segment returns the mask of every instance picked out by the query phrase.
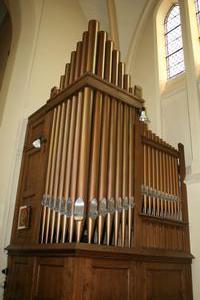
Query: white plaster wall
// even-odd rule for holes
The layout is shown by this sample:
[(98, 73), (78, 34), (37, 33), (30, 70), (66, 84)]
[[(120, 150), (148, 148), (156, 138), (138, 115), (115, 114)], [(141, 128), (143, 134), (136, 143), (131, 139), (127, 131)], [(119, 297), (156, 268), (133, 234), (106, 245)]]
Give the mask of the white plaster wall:
[(161, 115), (162, 121), (162, 128), (163, 138), (171, 144), (176, 147), (179, 142), (183, 144), (185, 148), (185, 155), (186, 167), (190, 166), (192, 162), (191, 139), (190, 134), (189, 117), (187, 101), (187, 91), (184, 86), (180, 89), (171, 91), (168, 95), (161, 97), (162, 117)]
[(198, 89), (199, 97), (200, 99), (200, 78), (197, 82)]
[(145, 107), (146, 105), (148, 115), (151, 121), (150, 125), (149, 125), (152, 130), (157, 134), (160, 130), (159, 126), (160, 116), (160, 106), (159, 102), (157, 98), (156, 75), (156, 68), (155, 70), (156, 60), (154, 46), (153, 34), (154, 30), (153, 23), (153, 19), (149, 18), (147, 21), (144, 32), (141, 33), (143, 37), (139, 41), (131, 68), (132, 72), (131, 76), (133, 84), (140, 85), (143, 89), (143, 97), (145, 100)]
[(187, 182), (188, 202), (189, 209), (190, 231), (191, 251), (195, 258), (193, 261), (192, 267), (193, 287), (193, 294), (194, 300), (199, 300), (200, 298), (200, 243), (199, 226), (200, 198), (200, 186), (199, 179), (195, 182)]
[[(1, 143), (0, 152), (0, 234), (0, 270), (6, 266), (6, 256), (3, 250), (9, 242), (18, 180), (25, 129), (27, 116), (45, 103), (49, 96), (50, 88), (59, 83), (60, 76), (64, 71), (65, 63), (69, 61), (71, 51), (75, 48), (75, 44), (81, 37), (83, 31), (87, 29), (87, 22), (77, 1), (75, 0), (21, 0), (9, 1), (13, 25), (13, 39), (11, 53), (9, 58), (5, 77), (0, 95), (0, 104), (2, 104), (1, 99), (5, 99), (4, 105), (0, 105), (1, 114), (0, 119), (0, 139)], [(0, 286), (1, 286), (4, 279), (0, 274)], [(0, 300), (2, 297), (3, 289), (0, 287)]]
[(27, 100), (25, 104), (27, 114), (29, 114), (45, 103), (49, 96), (51, 88), (56, 85), (59, 87), (60, 75), (64, 74), (65, 64), (70, 61), (71, 51), (75, 50), (77, 42), (82, 39), (82, 33), (87, 30), (87, 22), (81, 10), (77, 1), (65, 0), (45, 0), (44, 2), (43, 13), (34, 56), (34, 60), (31, 72), (31, 76), (28, 87)]
[(125, 60), (130, 42), (132, 37), (133, 31), (133, 30), (137, 28), (137, 25), (140, 18), (143, 12), (145, 4), (149, 1), (145, 0), (133, 0), (135, 1), (126, 0), (120, 1), (122, 0), (115, 0), (116, 13), (118, 26), (119, 40), (121, 55), (122, 60)]

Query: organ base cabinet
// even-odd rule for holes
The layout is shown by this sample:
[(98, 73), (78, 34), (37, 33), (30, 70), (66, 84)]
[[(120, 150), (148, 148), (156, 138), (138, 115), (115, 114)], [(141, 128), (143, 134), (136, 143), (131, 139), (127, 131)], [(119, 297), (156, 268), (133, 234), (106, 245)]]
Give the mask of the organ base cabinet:
[(87, 299), (96, 300), (135, 300), (187, 300), (192, 299), (192, 294), (190, 266), (191, 257), (183, 257), (178, 253), (172, 253), (165, 251), (159, 253), (152, 250), (147, 254), (145, 250), (138, 254), (136, 251), (124, 250), (118, 251), (113, 247), (108, 250), (99, 246), (80, 244), (72, 244), (69, 246), (63, 245), (63, 248), (53, 247), (27, 248), (26, 250), (10, 249), (11, 255), (9, 258), (9, 268), (11, 272), (8, 277), (6, 299), (18, 299), (22, 300), (35, 299), (50, 299), (54, 300), (75, 299), (83, 300)]
[(44, 106), (30, 116), (28, 121), (15, 209), (11, 240), (8, 250), (8, 272), (5, 300), (53, 299), (83, 300), (87, 299), (118, 300), (192, 300), (191, 269), (192, 256), (190, 252), (189, 235), (189, 228), (185, 174), (184, 147), (180, 143), (176, 149), (170, 145), (151, 131), (144, 122), (145, 118), (144, 104), (140, 87), (131, 87), (130, 78), (125, 71), (125, 65), (120, 60), (120, 52), (113, 48), (113, 42), (107, 38), (106, 32), (98, 30), (98, 21), (91, 20), (87, 31), (83, 33), (83, 40), (77, 43), (76, 51), (72, 52), (70, 64), (66, 64), (65, 73), (61, 76), (60, 88), (52, 88), (50, 98)]

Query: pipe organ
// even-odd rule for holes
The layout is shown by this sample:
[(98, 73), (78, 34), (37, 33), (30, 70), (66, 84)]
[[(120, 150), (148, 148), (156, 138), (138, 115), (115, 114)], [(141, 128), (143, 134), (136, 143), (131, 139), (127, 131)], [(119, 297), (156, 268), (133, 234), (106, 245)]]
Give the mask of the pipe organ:
[(8, 275), (5, 299), (145, 299), (192, 299), (191, 278), (191, 264), (192, 256), (190, 252), (186, 188), (184, 183), (185, 175), (184, 149), (181, 143), (176, 149), (151, 132), (139, 117), (144, 105), (140, 88), (132, 86), (130, 78), (125, 69), (125, 65), (120, 58), (120, 52), (114, 48), (114, 44), (108, 37), (106, 32), (99, 30), (99, 22), (91, 20), (80, 41), (76, 44), (76, 50), (71, 53), (70, 63), (66, 64), (64, 73), (60, 78), (59, 88), (52, 88), (50, 98), (45, 105), (29, 117), (22, 162), (11, 240), (8, 250)]

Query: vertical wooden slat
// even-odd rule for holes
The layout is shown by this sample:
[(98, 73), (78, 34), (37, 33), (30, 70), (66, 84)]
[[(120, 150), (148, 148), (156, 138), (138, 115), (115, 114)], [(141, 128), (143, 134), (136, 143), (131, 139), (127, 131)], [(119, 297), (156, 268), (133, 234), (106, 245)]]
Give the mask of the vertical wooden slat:
[[(152, 181), (152, 187), (155, 192), (156, 186), (156, 151), (155, 147), (152, 147), (151, 152), (151, 167), (152, 171), (151, 172), (152, 178), (151, 183)], [(157, 243), (157, 238), (158, 234), (157, 229), (157, 224), (152, 223), (151, 225), (152, 227), (152, 246), (156, 248), (158, 246)], [(156, 198), (153, 194), (152, 199), (152, 216), (156, 216)], [(156, 137), (155, 134), (152, 134), (152, 141), (156, 142), (155, 141)]]
[[(97, 56), (95, 70), (96, 75), (102, 78), (104, 78), (105, 66), (105, 55), (106, 47), (107, 33), (103, 31), (99, 31), (101, 32), (98, 32), (98, 37), (97, 52)], [(113, 43), (110, 43), (110, 47), (112, 44)], [(109, 65), (109, 60), (108, 63)]]
[[(115, 152), (116, 146), (116, 141), (117, 125), (116, 127), (117, 121), (117, 103), (116, 99), (111, 99), (110, 124), (110, 143), (109, 152), (108, 173), (108, 191), (107, 195), (108, 199), (108, 209), (113, 200), (114, 202), (116, 179), (116, 150)], [(113, 50), (112, 53), (112, 61), (111, 78), (111, 82), (116, 85), (117, 85), (118, 79), (118, 71), (119, 55), (119, 51), (117, 50)], [(107, 241), (107, 245), (111, 244), (110, 243), (110, 238), (113, 220), (113, 212), (108, 211), (107, 218), (106, 231)]]
[(123, 150), (122, 146), (123, 136), (123, 104), (119, 102), (118, 104), (117, 117), (117, 137), (116, 158), (116, 181), (115, 194), (116, 202), (115, 223), (115, 237), (114, 242), (116, 247), (118, 245), (119, 233), (119, 229), (121, 217), (122, 194), (122, 168), (123, 170), (122, 162), (122, 158)]
[[(125, 247), (126, 233), (126, 229), (128, 218), (128, 212), (124, 205), (126, 201), (127, 203), (128, 201), (128, 148), (128, 117), (129, 119), (128, 111), (128, 107), (126, 107), (127, 106), (123, 104), (123, 137), (122, 141), (121, 141), (123, 145), (122, 148), (122, 154), (123, 152), (122, 159), (122, 201), (123, 199), (122, 206), (121, 227), (121, 245)], [(119, 63), (120, 56), (119, 52), (117, 50), (113, 50), (113, 58), (114, 64), (113, 62), (114, 67), (116, 64), (116, 69), (113, 70), (112, 83), (119, 86), (121, 88), (123, 88), (124, 84), (124, 73), (125, 67), (124, 63), (120, 62)], [(118, 73), (118, 77), (116, 76)]]
[(130, 87), (129, 89), (129, 93), (133, 94), (134, 90), (133, 87)]
[[(109, 147), (109, 130), (110, 110), (110, 99), (106, 97), (106, 100), (104, 97), (103, 108), (103, 117), (102, 126), (101, 147), (100, 166), (99, 187), (99, 199), (102, 201), (103, 198), (107, 198), (107, 192), (108, 186), (107, 188), (108, 174), (108, 167)], [(105, 219), (104, 216), (99, 215), (98, 222), (98, 243), (100, 244), (102, 240), (103, 228)]]
[(74, 72), (74, 81), (78, 79), (80, 75), (81, 66), (82, 54), (82, 43), (80, 40), (77, 44), (76, 53), (75, 71)]
[[(173, 193), (173, 179), (172, 168), (171, 159), (171, 155), (168, 155), (168, 159), (169, 171), (169, 193), (172, 197)], [(175, 215), (174, 212), (174, 202), (171, 198), (170, 203), (170, 209), (171, 213), (171, 217), (173, 220)]]
[[(67, 157), (66, 170), (65, 174), (64, 193), (64, 197), (67, 201), (70, 197), (70, 184), (72, 168), (72, 160), (74, 148), (75, 128), (76, 123), (77, 105), (76, 97), (75, 96), (70, 100), (71, 104), (70, 122), (69, 135), (68, 148)], [(63, 226), (62, 241), (64, 242), (66, 238), (67, 222), (67, 216), (65, 215), (63, 219)], [(72, 236), (72, 232), (69, 232), (69, 240), (71, 240)], [(71, 212), (73, 215), (73, 205), (71, 208)]]
[(112, 66), (112, 58), (113, 46), (113, 42), (109, 40), (106, 41), (105, 58), (104, 75), (104, 79), (108, 81), (109, 82), (111, 82)]
[[(90, 149), (91, 141), (91, 130), (92, 120), (93, 98), (93, 90), (85, 86), (83, 94), (83, 105), (82, 128), (80, 149), (80, 159), (78, 179), (78, 186), (77, 191), (78, 197), (82, 198), (86, 207), (88, 192), (87, 188), (88, 184), (89, 162)], [(88, 47), (86, 63), (86, 72), (95, 73), (96, 57), (97, 45), (97, 35), (99, 24), (97, 21), (91, 20), (88, 27)], [(76, 241), (80, 242), (81, 237), (84, 224), (84, 219), (76, 221)]]
[[(164, 191), (164, 187), (163, 172), (163, 157), (162, 152), (163, 151), (159, 150), (159, 189), (162, 193)], [(162, 197), (160, 200), (160, 216), (163, 217), (164, 215), (164, 203)], [(161, 143), (161, 141), (159, 138), (159, 143)]]
[[(175, 197), (176, 193), (176, 188), (175, 177), (174, 162), (174, 158), (172, 155), (170, 161), (171, 166), (172, 180), (172, 193)], [(174, 201), (174, 218), (176, 221), (177, 217), (177, 201)]]
[(83, 33), (82, 46), (82, 56), (81, 61), (80, 72), (80, 76), (82, 76), (86, 71), (86, 60), (88, 45), (88, 33), (87, 31)]
[[(55, 132), (53, 148), (52, 162), (51, 169), (51, 173), (49, 187), (49, 194), (53, 202), (56, 199), (53, 199), (54, 183), (55, 173), (56, 155), (57, 146), (58, 140), (58, 134), (60, 118), (60, 106), (57, 107), (56, 121), (55, 128)], [(49, 229), (51, 225), (50, 224), (52, 209), (50, 208), (48, 208), (47, 220), (46, 231), (45, 239), (45, 243), (48, 243), (49, 239)]]
[[(108, 204), (111, 199), (115, 196), (116, 176), (116, 134), (117, 114), (117, 102), (114, 98), (111, 101), (111, 105), (110, 126), (110, 141), (109, 154), (108, 175)], [(110, 237), (112, 224), (113, 218), (112, 213), (108, 212), (107, 217), (107, 245), (111, 244), (110, 243)]]
[[(56, 221), (57, 214), (59, 220), (61, 214), (56, 212), (57, 208), (58, 210), (57, 206), (59, 206), (60, 202), (61, 199), (58, 198), (59, 194), (58, 196), (59, 179), (60, 167), (62, 151), (63, 135), (64, 122), (65, 110), (65, 101), (60, 107), (61, 112), (60, 113), (60, 118), (58, 130), (58, 143), (56, 151), (55, 173), (54, 182), (53, 193), (53, 197), (55, 201), (56, 206), (56, 210), (55, 209), (52, 211), (52, 215), (51, 230), (50, 240), (51, 244), (54, 240), (54, 236), (56, 231), (55, 221)], [(57, 230), (58, 232), (58, 227)]]
[[(49, 188), (50, 182), (51, 170), (53, 154), (53, 149), (55, 133), (55, 129), (56, 119), (57, 110), (56, 107), (53, 111), (53, 116), (51, 134), (50, 139), (49, 154), (48, 159), (47, 170), (45, 186), (45, 192), (44, 197), (48, 197), (53, 195), (49, 195)], [(42, 221), (41, 238), (41, 243), (45, 242), (44, 241), (45, 227), (46, 223), (47, 211), (48, 210), (46, 206), (43, 207), (42, 217)]]
[[(77, 101), (77, 106), (75, 126), (74, 141), (74, 146), (72, 156), (73, 156), (72, 161), (71, 180), (70, 187), (70, 199), (72, 202), (72, 207), (73, 207), (72, 211), (74, 212), (74, 205), (77, 193), (77, 184), (78, 170), (80, 154), (80, 144), (81, 132), (82, 112), (83, 108), (82, 97), (82, 93), (79, 93), (77, 99), (73, 99), (73, 101)], [(73, 212), (69, 220), (69, 242), (72, 242), (73, 238), (74, 226), (74, 221)]]
[[(180, 219), (181, 221), (189, 223), (188, 222), (188, 214), (187, 197), (187, 193), (185, 181), (186, 172), (185, 163), (184, 147), (183, 145), (179, 143), (178, 145), (179, 155), (179, 172), (180, 186), (180, 190), (179, 195), (181, 203), (181, 210), (182, 208)], [(185, 252), (190, 253), (190, 245), (189, 230), (189, 226), (182, 228), (183, 240), (182, 248), (184, 248)]]
[[(59, 199), (65, 203), (66, 199), (64, 199), (63, 194), (64, 184), (65, 176), (65, 172), (67, 156), (68, 143), (69, 131), (69, 130), (70, 110), (71, 106), (70, 100), (67, 100), (66, 104), (64, 124), (63, 133), (63, 140), (62, 153), (60, 171), (59, 180), (58, 195), (58, 199)], [(60, 240), (60, 235), (61, 229), (60, 227), (61, 223), (61, 219), (65, 216), (61, 216), (59, 213), (58, 215), (57, 222), (56, 241), (57, 242), (61, 241)], [(62, 230), (63, 232), (63, 227)]]
[(60, 83), (59, 88), (61, 92), (64, 88), (65, 79), (65, 75), (62, 75), (60, 78)]
[[(174, 157), (172, 157), (172, 163), (173, 177), (174, 185), (173, 183), (174, 189), (173, 189), (174, 191), (174, 195), (177, 196), (178, 196), (177, 182), (176, 169), (176, 158)], [(179, 204), (177, 200), (176, 203), (176, 207), (175, 205), (176, 215), (176, 220), (180, 219), (179, 218)]]
[[(66, 134), (66, 118), (67, 102), (62, 104), (61, 121), (61, 123), (59, 137), (60, 148), (62, 149), (58, 150), (61, 152), (60, 158), (60, 160), (58, 156), (57, 161), (57, 165), (59, 169), (59, 176), (57, 194), (57, 198), (59, 202), (61, 208), (62, 201), (64, 201), (63, 199), (63, 195), (62, 190), (63, 192), (64, 174), (65, 169), (66, 153), (66, 147), (67, 143)], [(59, 210), (57, 213), (56, 236), (55, 237), (56, 244), (57, 243), (58, 243), (60, 239), (59, 240), (60, 234), (60, 227), (61, 213)]]
[[(166, 156), (165, 152), (162, 152), (162, 166), (163, 182), (163, 192), (166, 193), (167, 191), (166, 175)], [(165, 198), (163, 201), (163, 217), (166, 218), (167, 216), (167, 201)], [(164, 144), (163, 140), (162, 142), (162, 146)]]
[[(92, 200), (98, 198), (98, 190), (99, 174), (100, 152), (101, 131), (102, 115), (102, 106), (103, 96), (101, 92), (97, 91), (94, 98), (95, 99), (94, 108), (94, 117), (92, 135), (91, 158), (90, 169), (89, 192), (88, 201), (89, 199), (88, 209), (90, 209), (90, 204)], [(102, 31), (98, 33), (98, 44), (96, 68), (96, 73), (99, 77), (103, 78), (104, 74), (105, 52), (105, 45), (107, 36), (106, 32)], [(91, 243), (93, 234), (94, 232), (95, 220), (92, 216), (88, 216), (88, 242)]]
[(128, 154), (129, 148), (128, 150), (129, 146), (128, 140), (129, 142), (128, 136), (129, 132), (128, 129), (129, 117), (129, 113), (128, 106), (126, 105), (124, 105), (124, 117), (123, 136), (123, 167), (122, 189), (123, 204), (122, 215), (122, 246), (125, 246), (127, 230), (126, 230), (128, 218), (128, 212), (126, 207), (125, 207), (127, 199), (128, 199), (128, 192), (129, 192), (128, 188), (129, 176)]
[[(78, 169), (80, 154), (80, 149), (81, 127), (82, 120), (83, 100), (83, 94), (82, 90), (80, 91), (79, 91), (77, 96), (75, 95), (72, 99), (73, 102), (76, 102), (77, 107), (76, 114), (75, 127), (74, 140), (74, 144), (72, 156), (71, 178), (70, 179), (70, 198), (72, 205), (72, 214), (69, 219), (69, 242), (72, 242), (73, 238), (74, 228), (74, 205), (77, 193), (77, 187)], [(81, 68), (81, 67), (84, 63), (85, 57), (82, 55), (84, 55), (83, 51), (83, 47), (85, 47), (84, 43), (80, 42), (78, 44), (77, 42), (76, 58), (74, 76), (74, 80), (75, 80), (80, 76)]]
[[(166, 151), (165, 158), (166, 156), (166, 194), (169, 195), (170, 193), (170, 183), (169, 176), (170, 178), (169, 169), (169, 155)], [(167, 201), (167, 218), (170, 218), (171, 216), (171, 204), (169, 198)], [(164, 145), (167, 146), (166, 142)]]
[[(147, 148), (148, 149), (146, 144), (144, 142), (144, 158), (143, 175), (143, 181), (144, 187), (147, 187), (148, 181), (147, 182), (148, 172), (148, 152)], [(146, 214), (147, 214), (147, 196), (145, 193), (143, 196), (143, 213)], [(145, 137), (147, 133), (147, 132), (145, 129), (144, 134)]]
[[(102, 122), (101, 143), (100, 163), (99, 186), (99, 197), (100, 201), (101, 201), (107, 197), (107, 192), (108, 186), (107, 188), (108, 174), (108, 169), (109, 147), (109, 129), (110, 123), (109, 125), (110, 115), (110, 106), (111, 102), (109, 97), (105, 94), (103, 101), (103, 112), (102, 114), (103, 118)], [(107, 41), (106, 44), (105, 63), (104, 78), (110, 82), (111, 81), (112, 67), (112, 56), (113, 44), (111, 41)], [(98, 218), (98, 244), (102, 243), (103, 229), (105, 220), (105, 216), (100, 214)]]
[(140, 215), (139, 215), (142, 209), (141, 200), (141, 188), (143, 181), (144, 156), (144, 148), (141, 140), (141, 136), (144, 135), (145, 128), (145, 124), (139, 121), (138, 119), (139, 119), (137, 115), (136, 114), (135, 123), (135, 166), (134, 175), (135, 185), (134, 189), (135, 199), (135, 212), (136, 210), (134, 221), (134, 231), (135, 235), (134, 240), (134, 246), (137, 247), (141, 247), (142, 243), (142, 236), (143, 232), (142, 230), (144, 222), (143, 221)]
[(123, 81), (124, 79), (123, 88), (128, 92), (129, 91), (130, 81), (130, 76), (128, 74), (124, 74), (124, 78)]
[(64, 88), (66, 88), (68, 86), (69, 82), (70, 67), (70, 63), (67, 63), (65, 67), (65, 73), (64, 77), (65, 75), (64, 82)]
[[(152, 176), (151, 171), (152, 171), (151, 166), (151, 146), (148, 145), (147, 148), (147, 172), (148, 176), (147, 179), (147, 183), (148, 187), (151, 187)], [(148, 215), (151, 215), (152, 213), (152, 201), (151, 196), (148, 196)], [(150, 139), (151, 139), (151, 131), (148, 131), (147, 134), (147, 138)]]
[[(179, 193), (179, 186), (178, 171), (178, 163), (177, 158), (174, 158), (173, 165), (174, 169), (175, 181), (175, 194), (180, 200)], [(180, 202), (178, 200), (177, 205), (177, 217), (179, 221), (180, 219), (181, 210), (180, 206)]]
[[(156, 149), (155, 157), (155, 161), (156, 175), (156, 183), (155, 185), (157, 190), (160, 191), (160, 185), (159, 170), (159, 151), (160, 150)], [(156, 216), (159, 217), (160, 215), (160, 200), (158, 196), (156, 199)], [(155, 140), (158, 144), (159, 141), (159, 137), (157, 136), (156, 135)]]
[(88, 43), (86, 57), (86, 72), (96, 73), (95, 72), (96, 61), (97, 45), (97, 34), (99, 26), (99, 23), (95, 20), (90, 20), (88, 26)]
[(119, 67), (117, 68), (119, 68), (118, 72), (119, 72), (118, 82), (118, 86), (123, 89), (124, 87), (124, 78), (125, 68), (125, 64), (123, 62), (119, 62)]
[(71, 53), (70, 68), (69, 81), (69, 85), (73, 83), (75, 74), (75, 70), (76, 58), (76, 51), (72, 51)]
[[(152, 147), (151, 152), (151, 166), (152, 172), (151, 170), (152, 177), (152, 181), (151, 179), (152, 184), (152, 188), (155, 189), (156, 187), (156, 152), (154, 147)], [(155, 216), (156, 214), (156, 199), (153, 195), (152, 200), (152, 215)], [(155, 134), (152, 134), (152, 140), (155, 141)]]
[[(134, 201), (134, 155), (134, 145), (135, 147), (134, 138), (134, 131), (135, 115), (135, 111), (133, 108), (129, 108), (129, 154), (129, 173), (128, 180), (129, 178), (128, 190), (129, 204), (128, 223), (128, 245), (130, 248), (132, 243), (133, 227), (133, 208), (135, 204)], [(127, 87), (128, 89), (128, 84)]]

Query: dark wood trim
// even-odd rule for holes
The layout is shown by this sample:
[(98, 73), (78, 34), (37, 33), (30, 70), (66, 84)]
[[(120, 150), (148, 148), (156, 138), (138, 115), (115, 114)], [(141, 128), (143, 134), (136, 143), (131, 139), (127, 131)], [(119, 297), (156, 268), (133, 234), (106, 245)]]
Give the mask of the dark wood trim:
[[(181, 189), (181, 201), (182, 205), (183, 221), (184, 221), (188, 223), (189, 222), (188, 213), (187, 193), (186, 185), (184, 181), (185, 179), (186, 174), (185, 171), (185, 161), (184, 148), (183, 144), (179, 143), (178, 145), (179, 153), (179, 166)], [(185, 233), (184, 244), (185, 250), (189, 252), (190, 250), (190, 241), (189, 226), (185, 228)]]
[(138, 98), (124, 90), (91, 73), (85, 73), (85, 74), (54, 97), (49, 99), (45, 105), (44, 105), (38, 110), (32, 114), (29, 118), (30, 122), (31, 122), (37, 118), (39, 118), (48, 111), (70, 97), (78, 92), (85, 87), (90, 87), (101, 92), (106, 94), (122, 102), (131, 106), (139, 109), (143, 106), (144, 100)]
[(157, 249), (135, 249), (116, 247), (112, 246), (108, 247), (107, 246), (83, 243), (64, 243), (62, 244), (41, 244), (25, 245), (21, 246), (13, 245), (8, 246), (6, 249), (10, 255), (17, 255), (21, 256), (30, 255), (36, 255), (55, 256), (59, 255), (68, 256), (74, 256), (102, 258), (123, 259), (128, 260), (132, 259), (142, 261), (161, 261), (159, 260), (178, 262), (179, 260), (190, 263), (194, 257), (190, 254), (177, 251), (172, 251)]
[(142, 218), (147, 220), (151, 222), (155, 222), (158, 223), (171, 225), (176, 226), (181, 226), (183, 227), (188, 226), (188, 222), (184, 222), (176, 220), (162, 219), (164, 218), (153, 216), (149, 216), (141, 213), (140, 215)]

